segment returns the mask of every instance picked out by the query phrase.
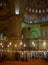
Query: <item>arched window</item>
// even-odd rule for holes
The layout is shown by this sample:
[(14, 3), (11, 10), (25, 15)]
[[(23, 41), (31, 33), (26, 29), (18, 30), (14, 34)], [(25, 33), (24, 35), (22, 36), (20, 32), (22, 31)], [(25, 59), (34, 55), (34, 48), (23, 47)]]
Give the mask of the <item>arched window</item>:
[(42, 22), (45, 22), (46, 20), (46, 18), (44, 16), (42, 19)]
[(39, 21), (36, 19), (34, 19), (34, 23), (37, 23)]
[(48, 21), (48, 14), (46, 17), (46, 21)]
[(42, 33), (43, 37), (46, 36), (46, 30), (42, 30)]

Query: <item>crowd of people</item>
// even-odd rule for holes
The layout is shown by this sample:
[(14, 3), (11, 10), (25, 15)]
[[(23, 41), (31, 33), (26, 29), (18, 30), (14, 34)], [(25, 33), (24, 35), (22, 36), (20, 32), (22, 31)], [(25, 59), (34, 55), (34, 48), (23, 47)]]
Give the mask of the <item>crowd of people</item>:
[[(45, 59), (43, 60), (48, 61), (48, 53), (43, 52), (41, 56), (40, 54), (40, 57), (38, 52), (36, 52), (33, 54), (32, 52), (28, 53), (26, 53), (28, 52), (24, 53), (24, 50), (22, 53), (16, 52), (14, 56), (14, 60), (18, 61), (22, 60), (20, 61), (26, 61), (26, 62), (30, 59), (34, 60), (35, 59)], [(4, 61), (5, 60), (11, 60), (13, 59), (9, 59), (7, 55), (6, 54), (2, 54), (1, 56), (0, 54), (0, 62)]]

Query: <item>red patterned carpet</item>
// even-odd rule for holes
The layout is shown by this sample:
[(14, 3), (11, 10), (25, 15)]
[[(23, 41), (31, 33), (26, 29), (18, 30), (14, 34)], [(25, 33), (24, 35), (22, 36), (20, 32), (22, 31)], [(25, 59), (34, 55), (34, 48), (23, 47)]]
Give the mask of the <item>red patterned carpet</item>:
[(48, 61), (47, 63), (45, 60), (28, 60), (28, 62), (23, 61), (25, 62), (19, 61), (4, 61), (0, 63), (0, 65), (48, 65)]

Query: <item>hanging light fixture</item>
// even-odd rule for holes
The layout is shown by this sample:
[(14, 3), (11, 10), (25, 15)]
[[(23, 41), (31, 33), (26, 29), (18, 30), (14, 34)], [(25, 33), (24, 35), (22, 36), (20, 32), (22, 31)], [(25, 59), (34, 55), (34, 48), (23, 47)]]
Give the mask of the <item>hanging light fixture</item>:
[(7, 47), (9, 48), (9, 44)]
[(43, 47), (46, 47), (46, 41), (43, 41)]
[(24, 47), (26, 47), (26, 44), (24, 44)]
[(0, 44), (2, 47), (2, 43), (0, 43)]
[(15, 44), (15, 47), (17, 47), (17, 44)]
[(10, 45), (12, 45), (11, 41), (9, 44)]
[(35, 46), (35, 44), (36, 43), (32, 42), (32, 45)]
[(20, 45), (22, 45), (22, 42), (20, 42)]

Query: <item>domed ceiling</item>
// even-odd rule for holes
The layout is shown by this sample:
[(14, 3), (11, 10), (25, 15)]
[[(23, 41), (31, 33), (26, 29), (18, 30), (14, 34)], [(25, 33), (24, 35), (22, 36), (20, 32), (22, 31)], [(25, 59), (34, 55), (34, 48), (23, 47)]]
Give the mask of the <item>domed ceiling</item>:
[(20, 8), (20, 15), (24, 14), (24, 12), (27, 12), (25, 11), (30, 12), (31, 12), (32, 9), (35, 9), (37, 13), (37, 10), (42, 9), (40, 10), (44, 9), (47, 10), (48, 8), (48, 0), (0, 0), (0, 20), (8, 19), (8, 17), (15, 15), (15, 5)]
[[(42, 16), (42, 13), (44, 15), (48, 14), (48, 0), (0, 0), (0, 31), (2, 31), (3, 30), (4, 31), (4, 30), (8, 30), (8, 27), (12, 33), (12, 31), (15, 31), (15, 34), (16, 34), (16, 31), (14, 29), (16, 27), (17, 23), (19, 24), (19, 22), (17, 22), (17, 20), (20, 21), (18, 20), (18, 15), (20, 18), (24, 17), (24, 16), (27, 13), (28, 16), (31, 14), (31, 16), (33, 16), (32, 14), (36, 14), (36, 15), (34, 15), (35, 18), (37, 14), (40, 16), (41, 15)], [(33, 19), (29, 17), (29, 19)], [(9, 20), (9, 19), (12, 19), (12, 20)], [(7, 26), (10, 25), (10, 27)], [(12, 31), (11, 31), (11, 28), (12, 28)], [(9, 23), (7, 24), (8, 21)], [(2, 29), (2, 27), (4, 28)], [(20, 29), (20, 27), (18, 29)], [(14, 17), (14, 20), (13, 17)], [(31, 23), (31, 21), (30, 22)], [(19, 15), (18, 14), (19, 14)], [(16, 19), (17, 19), (17, 20)], [(36, 22), (36, 21), (35, 22)], [(11, 23), (12, 23), (12, 24)], [(14, 23), (14, 24), (13, 24)], [(16, 23), (16, 24), (15, 23)], [(10, 28), (11, 27), (11, 28)], [(13, 27), (13, 28), (12, 27)], [(7, 32), (8, 32), (8, 31)], [(13, 34), (14, 34), (14, 33)]]

